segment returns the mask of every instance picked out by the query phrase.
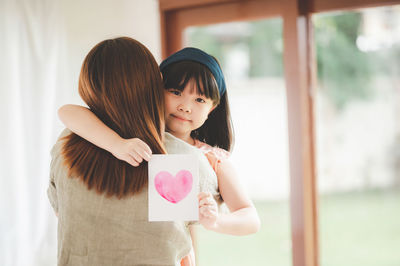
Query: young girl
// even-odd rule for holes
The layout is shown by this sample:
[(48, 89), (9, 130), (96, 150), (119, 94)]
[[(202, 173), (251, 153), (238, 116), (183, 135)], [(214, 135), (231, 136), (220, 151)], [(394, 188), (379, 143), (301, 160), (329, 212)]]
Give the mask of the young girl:
[[(228, 159), (233, 137), (226, 87), (223, 74), (220, 67), (215, 58), (196, 48), (184, 48), (163, 61), (160, 66), (163, 77), (165, 92), (165, 113), (166, 131), (203, 151), (217, 175), (220, 195), (231, 212), (218, 214), (218, 205), (210, 193), (199, 193), (199, 221), (206, 229), (225, 234), (238, 235), (245, 235), (257, 232), (260, 226), (260, 222), (255, 208), (239, 183), (237, 175), (232, 164)], [(152, 152), (146, 143), (137, 138), (129, 139), (124, 139), (107, 127), (92, 113), (84, 107), (73, 105), (67, 105), (60, 108), (59, 113), (60, 118), (67, 127), (77, 134), (98, 146), (109, 151), (116, 157), (127, 162), (136, 167), (144, 160), (149, 161)]]

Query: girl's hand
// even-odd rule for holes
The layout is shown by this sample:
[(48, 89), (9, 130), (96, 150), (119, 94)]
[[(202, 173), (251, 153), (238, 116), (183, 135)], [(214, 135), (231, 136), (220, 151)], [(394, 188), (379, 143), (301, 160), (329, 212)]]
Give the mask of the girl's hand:
[(218, 207), (216, 202), (211, 194), (212, 193), (201, 192), (198, 194), (199, 204), (199, 222), (207, 229), (211, 230), (215, 228), (216, 228), (217, 224), (216, 224), (218, 217)]
[(144, 160), (149, 161), (152, 153), (150, 147), (146, 143), (141, 140), (137, 138), (133, 138), (131, 139), (121, 139), (113, 145), (112, 153), (115, 157), (128, 163), (135, 167), (139, 166), (140, 163)]

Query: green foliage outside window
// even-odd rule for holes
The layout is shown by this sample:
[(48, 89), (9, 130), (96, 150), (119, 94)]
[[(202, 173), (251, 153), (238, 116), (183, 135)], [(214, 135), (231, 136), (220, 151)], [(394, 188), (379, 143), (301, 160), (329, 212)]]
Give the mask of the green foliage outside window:
[(362, 18), (360, 13), (348, 13), (341, 15), (319, 17), (314, 19), (315, 33), (315, 40), (317, 53), (318, 75), (318, 81), (321, 88), (339, 109), (343, 108), (349, 102), (354, 99), (368, 99), (371, 95), (372, 91), (370, 85), (370, 80), (373, 70), (371, 66), (368, 54), (361, 51), (357, 48), (356, 41), (358, 36)]

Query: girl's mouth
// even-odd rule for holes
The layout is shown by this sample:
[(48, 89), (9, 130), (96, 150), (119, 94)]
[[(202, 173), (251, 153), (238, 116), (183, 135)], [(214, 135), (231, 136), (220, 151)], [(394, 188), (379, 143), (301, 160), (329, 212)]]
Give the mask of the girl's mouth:
[(191, 120), (178, 116), (177, 116), (173, 114), (171, 114), (172, 117), (180, 121), (186, 122), (190, 122)]

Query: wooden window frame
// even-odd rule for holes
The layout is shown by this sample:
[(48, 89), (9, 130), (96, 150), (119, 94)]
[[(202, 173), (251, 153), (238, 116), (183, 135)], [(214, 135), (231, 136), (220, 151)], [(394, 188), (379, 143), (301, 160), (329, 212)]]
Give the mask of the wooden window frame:
[(319, 266), (318, 225), (318, 204), (315, 153), (314, 106), (314, 93), (316, 81), (316, 66), (311, 16), (316, 13), (400, 4), (400, 0), (238, 0), (159, 0), (161, 32), (162, 57), (164, 58), (183, 47), (183, 32), (187, 27), (227, 22), (252, 20), (275, 17), (281, 17), (283, 21), (283, 42), (284, 46), (283, 57), (287, 100), (289, 141), (290, 187), (290, 205), (293, 266)]

